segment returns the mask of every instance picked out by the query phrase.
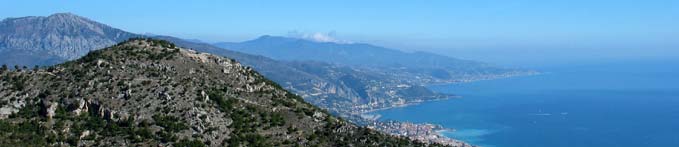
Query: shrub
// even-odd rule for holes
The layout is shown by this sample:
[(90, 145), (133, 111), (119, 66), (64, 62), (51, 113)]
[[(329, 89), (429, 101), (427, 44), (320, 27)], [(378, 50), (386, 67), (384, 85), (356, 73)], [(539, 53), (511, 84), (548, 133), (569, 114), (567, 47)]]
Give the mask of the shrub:
[(173, 144), (173, 146), (178, 147), (205, 147), (206, 145), (202, 142), (198, 140), (193, 140), (183, 139), (178, 142)]
[(155, 122), (155, 124), (162, 127), (166, 130), (170, 132), (178, 132), (189, 128), (185, 123), (178, 118), (174, 116), (156, 115), (154, 115), (153, 118)]

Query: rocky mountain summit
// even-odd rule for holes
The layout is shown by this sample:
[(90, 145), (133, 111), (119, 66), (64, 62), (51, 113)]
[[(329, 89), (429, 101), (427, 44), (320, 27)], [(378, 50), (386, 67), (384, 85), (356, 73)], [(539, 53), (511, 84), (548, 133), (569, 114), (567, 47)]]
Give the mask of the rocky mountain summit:
[(111, 47), (91, 52), (82, 58), (53, 66), (37, 69), (17, 68), (12, 70), (5, 66), (0, 69), (0, 144), (11, 146), (213, 146), (428, 146), (426, 144), (387, 135), (354, 125), (330, 115), (325, 111), (307, 103), (301, 98), (287, 91), (250, 68), (243, 66), (234, 60), (181, 48), (164, 40), (132, 39)]
[(6, 63), (12, 65), (16, 64), (29, 65), (44, 65), (78, 58), (93, 50), (110, 46), (127, 39), (138, 35), (113, 28), (103, 24), (75, 15), (68, 13), (58, 13), (46, 17), (40, 16), (34, 16), (15, 18), (8, 18), (0, 21), (0, 62)]

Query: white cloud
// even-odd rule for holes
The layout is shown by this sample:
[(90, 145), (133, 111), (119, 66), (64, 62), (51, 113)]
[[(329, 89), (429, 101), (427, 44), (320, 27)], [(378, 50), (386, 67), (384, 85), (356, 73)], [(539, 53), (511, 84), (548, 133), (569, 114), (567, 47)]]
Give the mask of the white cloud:
[(307, 40), (318, 42), (328, 42), (344, 44), (348, 44), (352, 43), (352, 42), (345, 40), (337, 39), (334, 32), (324, 33), (318, 32), (310, 33), (306, 33), (295, 31), (290, 31), (292, 32), (288, 32), (288, 36), (293, 38), (297, 38)]

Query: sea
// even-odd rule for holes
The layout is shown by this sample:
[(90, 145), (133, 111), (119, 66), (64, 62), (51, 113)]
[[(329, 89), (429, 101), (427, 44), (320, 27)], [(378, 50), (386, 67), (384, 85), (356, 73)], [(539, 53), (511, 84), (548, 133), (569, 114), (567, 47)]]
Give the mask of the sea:
[(439, 124), (454, 130), (440, 132), (445, 136), (465, 141), (474, 145), (485, 147), (652, 147), (679, 147), (679, 61), (653, 61), (616, 62), (545, 67), (538, 69), (542, 74), (531, 76), (514, 77), (510, 78), (462, 83), (429, 86), (433, 91), (454, 94), (462, 97), (440, 101), (426, 102), (422, 104), (374, 112), (381, 115), (380, 120), (396, 120), (421, 123), (425, 122)]

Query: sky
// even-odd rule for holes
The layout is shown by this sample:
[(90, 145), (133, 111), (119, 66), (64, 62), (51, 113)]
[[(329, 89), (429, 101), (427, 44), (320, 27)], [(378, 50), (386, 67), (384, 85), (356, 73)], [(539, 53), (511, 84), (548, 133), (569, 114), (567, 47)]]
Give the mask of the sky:
[(369, 43), (409, 51), (428, 51), (466, 59), (482, 60), (507, 65), (532, 64), (542, 62), (564, 63), (602, 59), (667, 58), (679, 57), (679, 0), (566, 0), (562, 1), (542, 0), (486, 0), (460, 1), (456, 0), (432, 1), (357, 0), (323, 1), (314, 0), (228, 1), (207, 0), (197, 1), (175, 0), (118, 0), (114, 1), (70, 0), (17, 0), (1, 2), (0, 8), (0, 18), (28, 16), (44, 16), (60, 12), (69, 12), (131, 32), (168, 35), (211, 42), (237, 42), (253, 39), (261, 35), (296, 36), (315, 36), (329, 41)]

